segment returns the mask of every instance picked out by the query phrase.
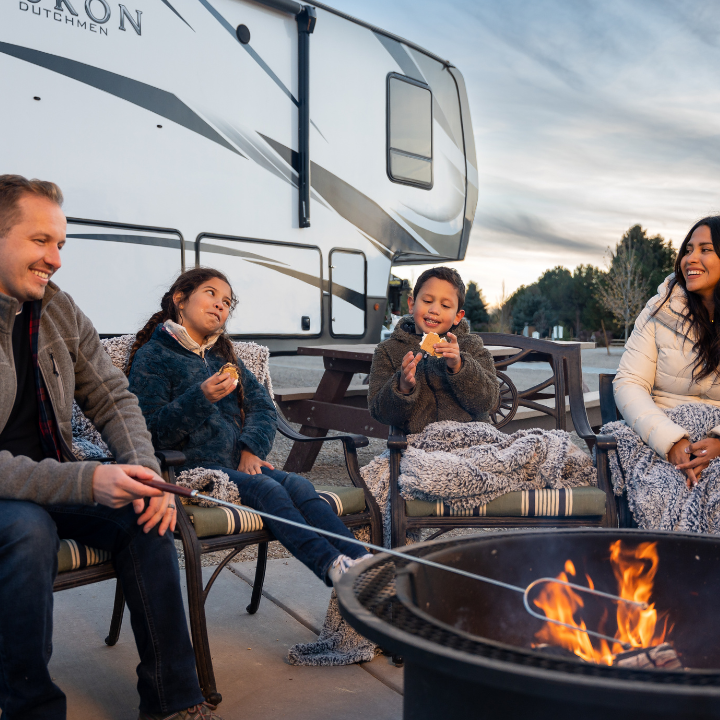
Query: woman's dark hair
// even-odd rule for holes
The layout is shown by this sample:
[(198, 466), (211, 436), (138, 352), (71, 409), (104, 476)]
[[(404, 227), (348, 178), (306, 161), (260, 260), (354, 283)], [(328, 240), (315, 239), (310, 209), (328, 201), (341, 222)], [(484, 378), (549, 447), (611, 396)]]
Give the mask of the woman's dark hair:
[[(691, 374), (694, 382), (715, 374), (720, 374), (720, 337), (705, 305), (698, 294), (687, 290), (686, 281), (681, 268), (681, 262), (687, 250), (687, 246), (694, 232), (703, 225), (709, 228), (715, 253), (720, 257), (720, 216), (710, 216), (697, 221), (685, 237), (677, 256), (674, 270), (675, 274), (669, 285), (667, 295), (653, 313), (654, 316), (670, 297), (674, 286), (679, 285), (684, 289), (687, 300), (687, 307), (684, 316), (688, 324), (687, 335), (694, 331), (697, 339), (692, 347), (698, 358)], [(720, 322), (720, 283), (717, 283), (713, 291), (714, 318)]]
[[(161, 310), (152, 315), (143, 328), (137, 333), (136, 340), (131, 349), (125, 373), (129, 375), (136, 352), (149, 341), (157, 326), (168, 320), (181, 324), (181, 314), (174, 300), (176, 294), (181, 293), (181, 302), (186, 300), (204, 283), (214, 278), (221, 280), (231, 288), (231, 314), (237, 303), (237, 299), (227, 278), (223, 273), (215, 269), (199, 267), (188, 270), (182, 273), (163, 296), (161, 302)], [(224, 329), (212, 349), (229, 364), (237, 365), (238, 361), (231, 341)], [(237, 389), (237, 399), (240, 410), (241, 420), (244, 425), (245, 416), (243, 408), (244, 396), (242, 382), (238, 381)]]
[(466, 294), (466, 287), (459, 274), (454, 268), (446, 267), (435, 267), (425, 271), (418, 277), (413, 290), (413, 298), (416, 300), (424, 284), (431, 278), (437, 278), (448, 282), (455, 287), (458, 298), (458, 312), (463, 308)]

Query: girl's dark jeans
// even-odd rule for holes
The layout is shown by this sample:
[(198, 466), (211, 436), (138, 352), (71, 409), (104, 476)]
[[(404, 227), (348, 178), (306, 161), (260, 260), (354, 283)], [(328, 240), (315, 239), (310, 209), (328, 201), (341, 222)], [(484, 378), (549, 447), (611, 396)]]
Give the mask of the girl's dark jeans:
[[(354, 539), (353, 535), (336, 515), (328, 503), (319, 496), (310, 481), (296, 474), (264, 468), (263, 474), (251, 475), (210, 463), (203, 463), (202, 467), (224, 471), (238, 487), (242, 504), (261, 511), (311, 526), (321, 528)], [(312, 531), (310, 526), (307, 531), (277, 521), (262, 519), (266, 526), (281, 543), (323, 581), (330, 585), (327, 575), (328, 569), (340, 553), (356, 559), (369, 552), (360, 545), (322, 536)]]
[(146, 534), (137, 523), (137, 517), (131, 505), (115, 510), (102, 506), (73, 505), (45, 507), (26, 501), (0, 500), (0, 704), (3, 720), (64, 720), (66, 716), (66, 697), (52, 681), (47, 667), (52, 651), (53, 605), (53, 583), (56, 576), (59, 539), (73, 539), (94, 548), (110, 551), (126, 598), (140, 661), (137, 671), (141, 710), (150, 713), (161, 713), (184, 709), (202, 702), (180, 589), (178, 564), (172, 534), (158, 535), (156, 528)]

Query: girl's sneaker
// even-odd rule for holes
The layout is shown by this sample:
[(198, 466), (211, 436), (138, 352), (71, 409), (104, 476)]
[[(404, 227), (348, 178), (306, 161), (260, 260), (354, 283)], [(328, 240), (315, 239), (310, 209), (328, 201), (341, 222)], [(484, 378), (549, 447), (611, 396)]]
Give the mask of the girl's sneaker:
[(140, 713), (138, 720), (222, 720), (219, 715), (214, 713), (216, 706), (204, 702), (200, 705), (194, 706), (187, 709), (166, 714), (167, 713), (154, 714)]
[(340, 578), (352, 567), (356, 564), (366, 559), (374, 557), (369, 553), (357, 559), (353, 559), (346, 555), (342, 554), (339, 555), (332, 564), (329, 569), (327, 575), (333, 586), (337, 583)]

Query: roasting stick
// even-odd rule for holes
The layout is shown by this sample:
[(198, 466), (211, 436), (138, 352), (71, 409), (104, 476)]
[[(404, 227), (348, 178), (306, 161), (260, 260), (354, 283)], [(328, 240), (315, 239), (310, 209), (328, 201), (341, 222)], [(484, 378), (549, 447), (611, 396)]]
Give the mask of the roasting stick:
[(523, 595), (523, 604), (528, 613), (536, 618), (619, 644), (628, 651), (632, 646), (613, 637), (550, 618), (533, 610), (530, 606), (528, 596), (530, 591), (541, 583), (554, 583), (563, 585), (576, 591), (635, 606), (645, 610), (649, 604), (626, 599), (619, 596), (549, 577), (537, 578), (525, 588), (449, 566), (399, 551), (364, 542), (316, 527), (303, 524), (248, 507), (227, 502), (198, 492), (185, 487), (154, 480), (137, 480), (148, 486), (184, 497), (200, 499), (219, 505), (244, 511), (269, 519), (306, 530), (310, 529), (318, 534), (356, 544), (360, 546), (415, 562), (517, 592)]

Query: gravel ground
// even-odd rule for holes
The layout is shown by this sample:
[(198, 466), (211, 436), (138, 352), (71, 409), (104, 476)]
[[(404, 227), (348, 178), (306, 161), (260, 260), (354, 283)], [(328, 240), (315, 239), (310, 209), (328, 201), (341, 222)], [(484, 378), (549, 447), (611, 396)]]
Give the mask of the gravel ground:
[[(322, 358), (306, 356), (281, 356), (270, 360), (271, 375), (275, 387), (294, 387), (317, 386), (324, 371)], [(338, 442), (325, 442), (312, 470), (304, 475), (317, 485), (348, 486), (352, 484), (346, 472), (342, 444)], [(612, 372), (617, 369), (623, 350), (612, 347), (609, 356), (604, 348), (583, 351), (583, 380), (590, 391), (598, 390), (598, 376), (601, 371)], [(522, 368), (508, 373), (520, 387), (527, 387), (544, 379), (549, 374), (543, 366), (536, 370), (526, 362)], [(268, 459), (276, 468), (282, 468), (293, 443), (278, 433)], [(386, 440), (370, 438), (369, 447), (358, 449), (358, 458), (361, 467), (367, 464), (376, 456), (385, 450)], [(251, 546), (239, 553), (231, 562), (251, 561), (257, 559), (257, 546)], [(290, 557), (290, 553), (278, 542), (272, 542), (269, 548), (269, 557), (274, 558)], [(202, 560), (203, 566), (217, 565), (225, 555), (225, 551), (203, 555)], [(575, 444), (588, 453), (587, 445), (576, 434), (572, 433)], [(477, 533), (478, 529), (450, 531), (447, 536)], [(181, 565), (185, 565), (180, 542), (176, 541)], [(353, 379), (353, 384), (362, 382), (364, 376), (358, 375)], [(433, 531), (426, 530), (423, 535), (429, 536)]]

